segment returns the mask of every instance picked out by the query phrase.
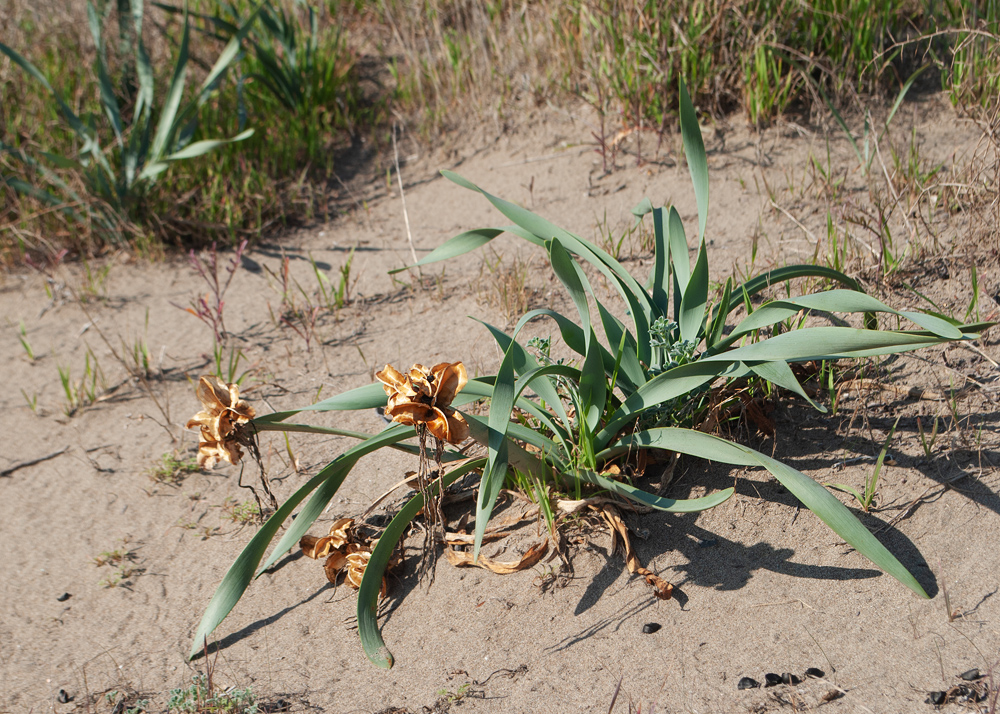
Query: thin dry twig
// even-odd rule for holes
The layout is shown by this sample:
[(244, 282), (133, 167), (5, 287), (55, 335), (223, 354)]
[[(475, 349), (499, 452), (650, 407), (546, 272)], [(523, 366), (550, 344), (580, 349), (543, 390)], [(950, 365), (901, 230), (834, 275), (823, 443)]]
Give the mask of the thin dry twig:
[[(394, 154), (394, 160), (402, 207), (407, 236), (413, 262), (417, 264), (418, 260), (414, 246), (406, 207), (404, 190), (400, 170), (396, 137), (397, 127), (394, 123), (392, 133), (392, 138)], [(421, 272), (418, 267), (418, 274)]]

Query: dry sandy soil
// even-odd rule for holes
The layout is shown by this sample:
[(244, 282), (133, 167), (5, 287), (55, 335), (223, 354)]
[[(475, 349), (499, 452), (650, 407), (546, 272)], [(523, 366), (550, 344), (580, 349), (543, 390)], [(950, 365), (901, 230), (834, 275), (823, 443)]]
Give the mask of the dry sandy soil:
[[(874, 513), (863, 518), (933, 596), (923, 601), (851, 550), (764, 472), (683, 461), (671, 497), (686, 497), (736, 485), (736, 497), (704, 514), (627, 516), (641, 560), (677, 587), (677, 598), (662, 602), (609, 551), (610, 534), (596, 523), (576, 539), (567, 573), (556, 558), (510, 576), (453, 567), (441, 558), (429, 590), (414, 574), (422, 537), (409, 537), (404, 566), (391, 577), (382, 633), (397, 662), (388, 672), (368, 664), (353, 627), (355, 593), (327, 583), (319, 564), (293, 553), (255, 583), (216, 633), (215, 686), (250, 686), (269, 711), (380, 712), (386, 711), (597, 712), (615, 711), (760, 712), (764, 711), (931, 712), (927, 692), (952, 688), (966, 669), (989, 671), (1000, 662), (1000, 486), (997, 387), (1000, 336), (995, 329), (971, 346), (945, 346), (885, 362), (892, 388), (845, 393), (834, 417), (783, 397), (772, 414), (778, 433), (751, 442), (822, 481), (861, 485), (897, 416), (901, 416)], [(170, 688), (186, 687), (206, 662), (185, 660), (195, 628), (222, 575), (257, 528), (233, 521), (234, 505), (250, 500), (236, 466), (186, 474), (173, 484), (154, 481), (149, 472), (165, 452), (191, 457), (197, 439), (182, 426), (198, 408), (192, 383), (211, 369), (212, 332), (181, 308), (208, 288), (183, 258), (150, 265), (123, 255), (89, 267), (61, 266), (49, 278), (32, 271), (2, 275), (0, 356), (8, 373), (0, 397), (0, 537), (0, 712), (111, 712), (106, 693), (113, 690), (149, 699), (148, 711), (165, 711)], [(469, 315), (504, 326), (514, 314), (498, 286), (513, 286), (529, 305), (572, 309), (532, 247), (501, 238), (495, 249), (425, 271), (423, 288), (392, 280), (386, 272), (410, 261), (399, 193), (382, 178), (355, 182), (341, 200), (368, 206), (290, 237), (250, 247), (226, 295), (225, 323), (243, 354), (244, 394), (260, 413), (295, 407), (370, 382), (376, 368), (463, 360), (472, 374), (492, 373), (500, 357), (486, 330)], [(440, 178), (436, 170), (447, 167), (587, 238), (599, 239), (603, 225), (620, 235), (641, 197), (677, 204), (689, 228), (696, 221), (693, 194), (676, 138), (643, 137), (644, 166), (636, 167), (634, 135), (625, 140), (614, 171), (604, 174), (585, 119), (571, 113), (547, 113), (497, 137), (471, 138), (445, 151), (404, 146), (405, 202), (415, 248), (422, 254), (463, 230), (506, 223), (483, 198)], [(827, 230), (828, 191), (808, 162), (811, 154), (846, 180), (833, 207), (833, 223), (871, 246), (871, 237), (846, 221), (869, 204), (871, 193), (846, 140), (834, 129), (785, 123), (757, 135), (733, 126), (706, 131), (713, 196), (707, 238), (714, 281), (746, 268), (757, 237), (756, 269), (809, 259)], [(909, 272), (875, 289), (898, 308), (925, 306), (904, 281), (961, 319), (971, 301), (970, 266), (977, 263), (982, 319), (997, 319), (996, 225), (939, 209), (926, 226), (930, 191), (906, 220), (895, 210), (893, 230), (935, 249)], [(905, 105), (892, 136), (904, 150), (913, 136), (927, 165), (945, 164), (943, 176), (970, 159), (981, 134), (931, 95)], [(273, 319), (283, 308), (278, 280), (282, 253), (307, 294), (316, 289), (309, 256), (335, 276), (353, 247), (351, 304), (320, 316), (310, 340)], [(265, 434), (261, 446), (264, 465), (280, 501), (348, 445), (346, 438)], [(341, 516), (356, 516), (415, 464), (396, 453), (363, 459), (312, 532)], [(101, 399), (68, 415), (58, 368), (80, 380), (89, 348), (107, 381)], [(131, 380), (113, 354), (145, 338), (156, 372), (148, 390)], [(823, 669), (825, 679), (739, 691), (740, 678)], [(375, 414), (320, 414), (315, 422), (372, 431), (381, 427)], [(621, 248), (637, 275), (645, 276), (650, 262), (636, 239)], [(873, 279), (872, 258), (853, 243), (850, 267)], [(938, 417), (938, 434), (928, 456), (919, 439), (916, 417), (927, 427)], [(124, 572), (97, 562), (119, 548), (132, 553)], [(22, 320), (34, 360), (18, 340)], [(952, 702), (944, 711), (971, 711), (975, 705)], [(256, 466), (248, 463), (242, 478), (256, 481)]]

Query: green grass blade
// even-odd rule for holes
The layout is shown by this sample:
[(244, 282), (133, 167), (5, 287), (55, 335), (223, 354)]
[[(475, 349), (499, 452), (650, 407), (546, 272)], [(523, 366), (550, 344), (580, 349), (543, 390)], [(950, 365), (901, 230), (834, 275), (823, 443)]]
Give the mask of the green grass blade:
[(284, 411), (257, 417), (253, 422), (258, 424), (265, 422), (279, 422), (304, 411), (345, 411), (367, 409), (373, 409), (380, 406), (385, 406), (387, 402), (387, 397), (381, 383), (375, 382), (334, 396), (300, 409)]
[[(567, 250), (590, 263), (607, 277), (630, 307), (635, 323), (636, 334), (644, 334), (648, 329), (651, 317), (655, 309), (648, 294), (621, 264), (604, 251), (523, 208), (489, 193), (451, 171), (442, 171), (442, 175), (460, 186), (479, 192), (509, 219), (536, 238), (547, 241), (557, 237)], [(640, 354), (640, 359), (649, 361), (649, 354)], [(522, 233), (516, 233), (524, 237), (531, 238)], [(640, 345), (641, 350), (645, 344), (644, 340)], [(643, 351), (648, 352), (648, 344)]]
[[(374, 439), (355, 446), (329, 464), (284, 502), (253, 537), (228, 570), (208, 605), (196, 632), (189, 658), (193, 659), (203, 652), (205, 640), (225, 618), (240, 599), (254, 577), (257, 568), (275, 534), (297, 505), (314, 490), (321, 487), (334, 492), (361, 455), (413, 433), (412, 427), (398, 426), (384, 432)], [(274, 553), (265, 568), (276, 559)]]
[(135, 127), (144, 125), (148, 118), (146, 114), (151, 112), (154, 99), (154, 75), (150, 58), (142, 39), (143, 11), (144, 3), (140, 0), (132, 0), (130, 4), (135, 34), (136, 50), (136, 71), (139, 82), (139, 91), (137, 92), (132, 124)]
[(254, 129), (247, 129), (242, 132), (228, 139), (222, 139), (202, 140), (193, 143), (176, 152), (162, 158), (161, 162), (174, 162), (199, 157), (221, 146), (245, 140), (254, 134)]
[(708, 349), (712, 349), (722, 339), (732, 293), (732, 277), (727, 279), (721, 300), (713, 311), (713, 320), (712, 325), (706, 340), (706, 345)]
[(697, 203), (699, 220), (699, 243), (703, 240), (707, 223), (709, 200), (709, 184), (706, 153), (700, 129), (692, 103), (683, 79), (681, 78), (679, 90), (679, 111), (682, 136), (685, 154), (692, 179)]
[[(484, 321), (480, 321), (490, 332), (504, 353), (510, 349), (514, 350), (513, 361), (515, 373), (522, 376), (530, 373), (539, 368), (539, 363), (525, 348), (498, 328)], [(544, 400), (548, 406), (554, 410), (565, 426), (566, 430), (570, 430), (570, 421), (555, 386), (548, 378), (533, 380), (530, 386), (540, 399)], [(515, 325), (515, 335), (531, 318), (529, 312)], [(566, 320), (567, 324), (574, 324)]]
[(760, 464), (773, 474), (788, 490), (825, 523), (839, 536), (859, 553), (921, 597), (929, 599), (928, 595), (912, 575), (860, 522), (846, 507), (826, 489), (804, 474), (770, 457), (754, 452)]
[[(390, 522), (380, 536), (365, 569), (358, 595), (357, 606), (358, 633), (366, 656), (376, 666), (387, 669), (393, 666), (394, 658), (386, 646), (379, 630), (377, 620), (377, 605), (383, 577), (393, 552), (409, 524), (424, 505), (423, 496), (418, 493), (406, 503)], [(484, 467), (486, 459), (477, 459), (445, 474), (441, 480), (445, 489), (460, 478), (475, 469)], [(434, 494), (439, 490), (436, 481), (431, 487)]]
[(871, 296), (850, 290), (831, 290), (818, 293), (770, 302), (758, 308), (735, 328), (726, 342), (732, 343), (741, 336), (794, 315), (801, 309), (816, 310), (832, 313), (868, 313), (883, 312), (904, 317), (937, 336), (946, 339), (961, 339), (963, 335), (956, 325), (938, 316), (920, 312), (898, 311), (888, 306)]
[(506, 228), (483, 228), (465, 232), (453, 237), (432, 251), (426, 256), (412, 265), (388, 271), (390, 275), (414, 268), (458, 257), (481, 247), (506, 231)]
[[(250, 31), (265, 3), (260, 3), (250, 14), (224, 48), (213, 66), (202, 83), (197, 96), (197, 105), (201, 107), (231, 64), (237, 57), (240, 51), (242, 41)], [(185, 32), (187, 28), (187, 19), (185, 14)]]
[[(859, 283), (842, 272), (825, 266), (805, 265), (793, 265), (774, 269), (762, 274), (734, 287), (733, 294), (740, 294), (744, 292), (751, 297), (773, 285), (775, 285), (798, 278), (813, 277), (831, 280), (839, 283), (851, 290), (863, 293), (864, 291)], [(729, 309), (734, 309), (740, 304), (736, 302)]]
[(37, 67), (17, 52), (3, 43), (0, 43), (0, 53), (4, 54), (42, 85), (56, 101), (62, 114), (79, 138), (87, 144), (92, 142), (90, 131), (64, 101), (62, 97), (50, 84)]
[(646, 373), (638, 359), (638, 348), (634, 337), (626, 330), (625, 326), (606, 309), (600, 301), (594, 298), (610, 345), (620, 345), (624, 337), (624, 345), (620, 358), (621, 373), (619, 372), (616, 384), (626, 393), (632, 392), (647, 381)]

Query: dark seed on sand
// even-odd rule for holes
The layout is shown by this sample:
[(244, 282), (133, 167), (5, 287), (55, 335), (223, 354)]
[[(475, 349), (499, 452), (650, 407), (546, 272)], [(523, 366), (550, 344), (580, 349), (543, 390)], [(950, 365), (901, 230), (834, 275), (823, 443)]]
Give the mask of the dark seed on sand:
[(967, 681), (974, 681), (981, 678), (982, 674), (978, 668), (974, 668), (964, 672), (959, 675), (960, 679)]
[(643, 634), (653, 634), (660, 630), (662, 626), (658, 623), (648, 623), (643, 626), (642, 630)]
[(66, 704), (71, 702), (73, 698), (69, 696), (67, 692), (63, 689), (60, 689), (58, 693), (57, 700), (59, 703)]
[(809, 667), (811, 668), (806, 669), (804, 674), (809, 677), (818, 678), (822, 678), (826, 676), (824, 671), (814, 667)]
[(934, 692), (930, 692), (926, 701), (936, 706), (940, 706), (944, 704), (946, 699), (946, 693), (942, 691), (936, 691)]
[(755, 688), (759, 688), (761, 686), (759, 682), (749, 677), (742, 677), (739, 681), (737, 686), (738, 690), (743, 690)]
[(782, 678), (780, 675), (773, 673), (765, 673), (765, 687), (775, 686), (782, 683)]
[(781, 678), (782, 683), (787, 684), (799, 684), (802, 680), (796, 675), (786, 672), (787, 673), (782, 673)]

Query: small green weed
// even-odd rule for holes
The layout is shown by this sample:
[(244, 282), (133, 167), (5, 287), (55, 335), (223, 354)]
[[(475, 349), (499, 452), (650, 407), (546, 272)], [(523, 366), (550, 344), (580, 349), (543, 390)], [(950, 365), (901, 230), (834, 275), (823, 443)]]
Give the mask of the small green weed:
[(318, 285), (318, 296), (323, 305), (330, 311), (338, 310), (350, 302), (350, 294), (351, 284), (350, 277), (355, 248), (352, 247), (339, 271), (338, 285), (335, 289), (328, 277), (319, 267), (311, 255), (309, 257)]
[(891, 429), (881, 450), (871, 474), (866, 476), (864, 489), (863, 493), (848, 485), (828, 483), (824, 485), (849, 494), (855, 497), (864, 512), (868, 514), (875, 505), (874, 500), (881, 470), (888, 452), (888, 448), (899, 422), (899, 416)]
[(130, 548), (126, 537), (122, 542), (120, 546), (114, 550), (104, 551), (93, 559), (94, 564), (99, 567), (108, 566), (114, 568), (114, 572), (100, 581), (100, 585), (105, 588), (124, 587), (131, 585), (131, 579), (141, 574), (146, 570), (136, 565), (137, 556), (134, 550)]
[(214, 375), (227, 384), (236, 384), (240, 386), (252, 370), (245, 370), (240, 374), (239, 369), (240, 362), (246, 357), (240, 347), (225, 347), (220, 343), (216, 343), (213, 348), (212, 360), (215, 367)]
[(170, 697), (167, 704), (168, 714), (258, 714), (260, 709), (250, 686), (242, 689), (236, 688), (223, 692), (216, 692), (210, 676), (197, 674), (192, 677), (192, 684), (184, 689), (179, 688), (170, 690)]
[(438, 689), (437, 694), (445, 704), (452, 704), (477, 694), (478, 690), (472, 689), (473, 682), (466, 682), (461, 685), (454, 691), (444, 688)]
[(221, 507), (224, 517), (238, 524), (244, 525), (256, 522), (260, 519), (261, 515), (260, 509), (256, 502), (252, 501), (238, 502), (235, 499), (227, 498)]
[(148, 711), (151, 706), (150, 700), (139, 698), (138, 694), (134, 693), (122, 692), (118, 690), (110, 690), (104, 694), (105, 702), (111, 707), (111, 711), (120, 714), (143, 714)]
[(920, 417), (917, 417), (917, 424), (918, 432), (922, 447), (926, 458), (932, 458), (933, 449), (938, 435), (939, 418), (936, 415), (933, 419), (932, 428), (929, 436), (925, 431)]
[(175, 452), (167, 452), (162, 455), (159, 461), (147, 470), (147, 475), (155, 482), (173, 486), (178, 485), (191, 473), (197, 472), (199, 468), (196, 460), (192, 457), (182, 458)]
[(38, 405), (37, 401), (38, 397), (37, 393), (33, 393), (29, 398), (28, 394), (22, 387), (21, 392), (27, 404), (33, 413), (37, 414)]
[(26, 332), (27, 332), (25, 324), (22, 319), (19, 325), (19, 340), (30, 361), (35, 361), (36, 357), (33, 349), (27, 339)]
[(60, 380), (66, 400), (63, 412), (68, 416), (72, 416), (78, 409), (91, 405), (97, 401), (101, 393), (107, 389), (107, 383), (98, 359), (88, 345), (85, 355), (83, 375), (79, 380), (73, 380), (70, 367), (57, 365)]

